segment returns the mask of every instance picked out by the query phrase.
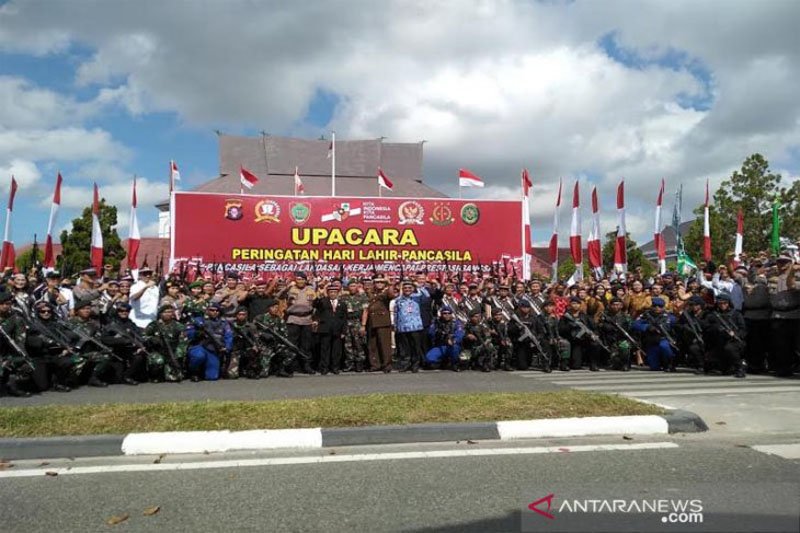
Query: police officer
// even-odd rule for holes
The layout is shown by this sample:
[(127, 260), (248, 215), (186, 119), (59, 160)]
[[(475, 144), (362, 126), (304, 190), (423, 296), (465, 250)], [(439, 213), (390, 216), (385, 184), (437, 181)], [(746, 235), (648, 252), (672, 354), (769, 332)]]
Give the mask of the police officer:
[(645, 350), (647, 363), (651, 370), (661, 370), (675, 372), (676, 365), (677, 346), (674, 345), (673, 330), (676, 321), (674, 316), (665, 311), (665, 302), (660, 298), (652, 298), (651, 303), (651, 308), (643, 313), (633, 324), (633, 329), (642, 334), (642, 345)]
[(456, 364), (453, 369), (458, 372), (471, 363), (475, 368), (485, 372), (490, 372), (492, 368), (492, 363), (495, 356), (495, 351), (492, 341), (490, 328), (483, 322), (481, 310), (473, 310), (470, 316), (470, 320), (465, 327), (465, 334), (463, 338), (464, 353), (469, 353), (471, 361), (461, 358), (461, 364)]
[(23, 389), (19, 385), (24, 384), (30, 380), (34, 371), (34, 364), (25, 350), (26, 331), (23, 319), (16, 314), (12, 313), (12, 295), (3, 289), (0, 293), (0, 327), (4, 331), (0, 338), (0, 379), (5, 373), (5, 389), (10, 396), (29, 397), (31, 393)]
[(599, 327), (600, 333), (606, 345), (612, 352), (609, 363), (611, 369), (616, 370), (629, 371), (631, 367), (631, 358), (633, 347), (630, 342), (620, 330), (630, 333), (632, 321), (629, 315), (624, 312), (624, 304), (622, 300), (615, 297), (610, 302), (608, 307), (604, 310)]
[(717, 297), (717, 308), (709, 314), (707, 323), (708, 335), (711, 345), (709, 366), (715, 366), (724, 374), (734, 373), (736, 378), (745, 378), (745, 367), (743, 360), (746, 333), (744, 319), (739, 311), (732, 308), (731, 295), (722, 291)]
[(144, 340), (138, 327), (129, 317), (131, 309), (130, 303), (120, 302), (114, 305), (115, 314), (102, 329), (101, 340), (105, 345), (110, 346), (122, 361), (111, 360), (110, 365), (113, 370), (116, 382), (120, 382), (133, 386), (138, 385), (138, 380), (141, 376), (146, 364), (146, 355), (143, 348)]
[[(465, 332), (463, 323), (454, 316), (453, 309), (448, 306), (443, 306), (440, 310), (439, 315), (429, 327), (432, 347), (425, 355), (425, 359), (428, 364), (442, 368), (455, 368), (458, 364)], [(480, 309), (475, 310), (480, 314)]]

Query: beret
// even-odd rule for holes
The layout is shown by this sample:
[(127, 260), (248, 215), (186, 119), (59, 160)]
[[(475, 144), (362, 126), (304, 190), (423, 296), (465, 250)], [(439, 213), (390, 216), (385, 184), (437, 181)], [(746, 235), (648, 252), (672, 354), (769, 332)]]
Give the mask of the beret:
[(120, 310), (128, 310), (128, 311), (132, 309), (132, 307), (129, 303), (125, 302), (117, 302), (119, 303), (115, 304), (115, 309), (119, 311)]
[(0, 292), (0, 303), (6, 303), (12, 301), (13, 297), (11, 293), (9, 291), (3, 290), (1, 291)]
[(730, 295), (726, 293), (721, 293), (717, 295), (716, 300), (718, 302), (726, 302), (730, 303), (732, 301)]
[(76, 300), (74, 304), (74, 309), (77, 310), (86, 307), (91, 307), (92, 303), (92, 301), (87, 299), (84, 299), (80, 300)]
[(652, 306), (663, 307), (666, 305), (664, 300), (661, 298), (655, 297), (654, 299), (653, 297), (651, 302)]
[(702, 297), (697, 295), (694, 295), (689, 298), (688, 303), (692, 305), (705, 305), (705, 301)]

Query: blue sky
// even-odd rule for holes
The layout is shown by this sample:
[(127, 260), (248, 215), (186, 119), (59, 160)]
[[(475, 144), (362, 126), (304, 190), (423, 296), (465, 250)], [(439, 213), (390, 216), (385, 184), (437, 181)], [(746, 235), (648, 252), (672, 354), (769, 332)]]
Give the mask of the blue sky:
[[(40, 3), (13, 0), (0, 4), (0, 195), (6, 193), (12, 171), (22, 184), (15, 209), (13, 236), (18, 245), (44, 234), (56, 170), (61, 169), (68, 189), (57, 227), (62, 228), (89, 203), (91, 182), (97, 180), (103, 194), (119, 207), (125, 237), (131, 176), (141, 176), (139, 221), (145, 235), (155, 233), (156, 211), (151, 204), (166, 197), (168, 160), (177, 160), (183, 177), (180, 188), (187, 189), (215, 176), (218, 168), (216, 128), (227, 133), (289, 135), (316, 138), (334, 128), (340, 138), (388, 138), (393, 141), (425, 140), (425, 180), (433, 186), (455, 197), (455, 171), (464, 165), (483, 176), (488, 186), (473, 193), (486, 198), (516, 198), (521, 166), (529, 167), (534, 181), (532, 216), (535, 242), (548, 239), (557, 180), (563, 179), (567, 191), (575, 179), (582, 181), (584, 232), (588, 232), (589, 189), (596, 184), (601, 195), (603, 232), (613, 229), (615, 184), (624, 175), (629, 205), (628, 227), (640, 241), (649, 239), (655, 188), (664, 177), (669, 191), (684, 183), (686, 214), (700, 201), (706, 177), (716, 186), (750, 154), (761, 151), (784, 177), (795, 180), (800, 170), (800, 104), (794, 89), (800, 81), (800, 60), (793, 23), (800, 18), (800, 4), (779, 0), (763, 4), (735, 0), (722, 12), (716, 4), (642, 2), (634, 12), (625, 1), (594, 2), (484, 3), (471, 7), (446, 3), (420, 4), (414, 11), (398, 0), (379, 5), (357, 0), (334, 7), (324, 3), (303, 5), (235, 0), (221, 4), (197, 4), (191, 12), (170, 1), (142, 10), (139, 2), (50, 2), (45, 10)], [(568, 231), (568, 211), (563, 209), (561, 233)], [(215, 21), (212, 33), (197, 30)], [(753, 27), (771, 28), (768, 33), (752, 32)]]

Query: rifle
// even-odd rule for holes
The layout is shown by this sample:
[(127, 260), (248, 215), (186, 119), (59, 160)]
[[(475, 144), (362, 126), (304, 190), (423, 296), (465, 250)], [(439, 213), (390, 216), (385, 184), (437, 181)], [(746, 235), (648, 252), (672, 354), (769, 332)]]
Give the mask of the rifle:
[(745, 341), (736, 334), (735, 330), (731, 324), (720, 315), (717, 311), (713, 311), (712, 313), (720, 322), (728, 335), (732, 337), (735, 341), (745, 345)]
[(528, 341), (534, 348), (549, 365), (550, 362), (550, 358), (546, 351), (543, 348), (540, 342), (527, 325), (523, 323), (519, 317), (515, 314), (511, 314), (511, 318), (518, 326), (523, 331), (518, 340), (519, 342)]
[(576, 337), (587, 336), (596, 344), (599, 346), (610, 355), (612, 354), (611, 350), (605, 345), (597, 334), (593, 332), (581, 321), (576, 319), (569, 313), (565, 313), (564, 316), (566, 320), (578, 328), (579, 331)]
[(616, 322), (612, 320), (604, 313), (600, 319), (610, 324), (627, 340), (631, 343), (632, 347), (637, 351), (643, 351), (641, 345), (620, 325)]
[(65, 351), (71, 355), (78, 355), (74, 348), (70, 346), (68, 342), (59, 334), (49, 329), (36, 318), (30, 318), (24, 315), (21, 315), (28, 328), (51, 340)]
[(30, 271), (37, 271), (38, 253), (39, 249), (37, 239), (37, 234), (34, 234), (33, 244), (32, 245), (31, 252), (30, 267)]
[(133, 334), (130, 334), (113, 321), (111, 321), (109, 325), (109, 329), (117, 333), (121, 337), (126, 340), (127, 340), (143, 353), (146, 356), (150, 357), (151, 354), (142, 341), (139, 337)]
[(94, 344), (102, 353), (114, 357), (120, 361), (124, 361), (120, 356), (113, 352), (113, 349), (91, 336), (85, 333), (78, 328), (73, 328), (65, 321), (65, 327), (71, 332), (78, 336), (81, 342), (75, 347), (79, 351), (85, 344)]
[(303, 358), (310, 359), (310, 356), (284, 336), (263, 324), (256, 319), (253, 323), (267, 335), (267, 338), (271, 338), (276, 340), (285, 347), (289, 349), (296, 354), (301, 356)]
[(652, 315), (647, 314), (646, 320), (651, 326), (655, 326), (661, 334), (668, 342), (671, 347), (677, 355), (680, 351), (678, 345), (674, 338), (666, 329), (663, 324), (659, 322), (655, 322), (649, 319)]
[(0, 324), (0, 336), (13, 351), (20, 357), (21, 357), (26, 366), (28, 367), (30, 372), (34, 372), (34, 364), (27, 353), (17, 344), (5, 330)]
[(162, 342), (166, 350), (169, 361), (172, 366), (180, 372), (182, 369), (182, 365), (180, 365), (175, 356), (174, 352), (170, 343), (168, 337), (163, 328), (161, 324), (157, 324), (155, 328), (157, 333), (162, 340)]
[(686, 318), (689, 328), (694, 338), (698, 343), (704, 354), (706, 350), (705, 342), (702, 336), (702, 332), (698, 331), (697, 327), (696, 319), (687, 313)]

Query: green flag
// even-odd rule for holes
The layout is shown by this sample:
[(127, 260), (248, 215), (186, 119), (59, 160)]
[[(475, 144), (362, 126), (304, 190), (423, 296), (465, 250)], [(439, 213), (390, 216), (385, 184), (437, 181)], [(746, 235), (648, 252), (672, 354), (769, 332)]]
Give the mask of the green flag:
[(677, 270), (679, 274), (683, 276), (691, 276), (697, 270), (697, 266), (689, 256), (685, 252), (683, 249), (678, 249), (677, 254)]
[(773, 254), (777, 256), (780, 252), (780, 218), (779, 214), (780, 208), (780, 203), (778, 199), (776, 199), (773, 205), (772, 212), (772, 223), (771, 246)]

